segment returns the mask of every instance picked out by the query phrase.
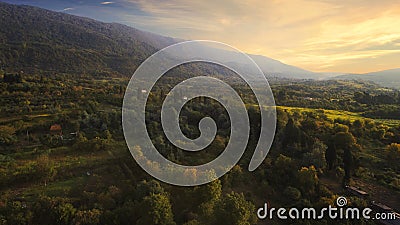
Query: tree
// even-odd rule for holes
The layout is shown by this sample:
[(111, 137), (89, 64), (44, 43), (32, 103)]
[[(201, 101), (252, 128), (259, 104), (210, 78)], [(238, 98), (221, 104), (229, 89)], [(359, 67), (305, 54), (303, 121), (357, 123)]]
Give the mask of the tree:
[(290, 186), (286, 188), (283, 193), (285, 197), (286, 196), (287, 196), (289, 201), (288, 203), (292, 204), (299, 200), (301, 198), (301, 194), (300, 190), (299, 190), (296, 188)]
[(91, 209), (93, 210), (81, 210), (77, 212), (73, 221), (73, 224), (80, 225), (96, 225), (100, 224), (100, 218), (102, 213), (100, 210), (96, 209)]
[(58, 220), (59, 223), (57, 224), (64, 224), (66, 225), (71, 224), (74, 217), (77, 211), (72, 204), (68, 203), (63, 203), (65, 204), (60, 204), (57, 208), (57, 214), (59, 215)]
[(16, 132), (15, 128), (9, 126), (5, 126), (3, 125), (1, 126), (0, 127), (0, 145), (9, 145), (13, 144), (16, 140), (15, 132)]
[(104, 130), (102, 135), (104, 139), (108, 142), (110, 142), (112, 139), (112, 135), (108, 129), (107, 129), (105, 130)]
[(362, 136), (364, 132), (363, 130), (364, 128), (364, 122), (361, 120), (355, 120), (352, 124), (352, 133), (353, 133), (358, 137)]
[(25, 203), (18, 201), (8, 201), (4, 207), (4, 210), (1, 210), (0, 217), (0, 223), (3, 224), (10, 224), (14, 225), (15, 224), (19, 224), (24, 225), (33, 224), (33, 218), (34, 216), (31, 211), (26, 210), (26, 203)]
[(216, 203), (220, 200), (222, 193), (222, 186), (221, 181), (218, 179), (205, 185), (200, 186), (195, 189), (194, 194), (195, 198), (194, 201), (198, 206), (200, 212), (201, 218), (201, 220), (205, 222), (209, 222), (213, 220), (213, 216)]
[(338, 132), (342, 132), (346, 133), (349, 132), (349, 127), (346, 125), (339, 123), (335, 123), (334, 128), (335, 131)]
[(53, 178), (56, 174), (57, 172), (52, 162), (46, 154), (39, 156), (36, 160), (36, 170), (37, 176), (45, 182), (45, 185), (47, 185), (47, 182)]
[(148, 196), (144, 197), (143, 201), (140, 204), (140, 217), (137, 221), (136, 225), (175, 225), (173, 218), (172, 207), (168, 196), (165, 192), (161, 194), (151, 194)]
[(277, 158), (274, 164), (272, 169), (268, 170), (267, 169), (269, 180), (270, 180), (272, 184), (285, 186), (290, 183), (294, 179), (292, 179), (295, 175), (297, 169), (296, 168), (295, 161), (291, 158), (281, 154)]
[(256, 224), (257, 220), (255, 210), (255, 206), (251, 202), (247, 201), (242, 193), (240, 194), (232, 192), (232, 193), (226, 195), (220, 200), (216, 206), (215, 213), (216, 224), (221, 225), (247, 225)]
[(340, 149), (343, 153), (342, 156), (345, 174), (344, 180), (345, 184), (351, 177), (352, 173), (356, 167), (355, 150), (359, 150), (360, 149), (359, 145), (357, 145), (355, 137), (350, 133), (348, 132), (339, 132), (335, 135), (334, 140), (336, 149)]
[(33, 207), (33, 224), (57, 224), (66, 225), (71, 224), (74, 218), (77, 211), (72, 204), (68, 203), (67, 199), (54, 197), (40, 196), (36, 201)]
[(396, 143), (391, 143), (393, 144), (388, 145), (386, 149), (387, 153), (386, 152), (388, 161), (392, 163), (396, 166), (398, 166), (398, 163), (400, 159), (400, 144)]
[(397, 143), (394, 143), (390, 144), (387, 148), (387, 149), (389, 152), (390, 153), (396, 154), (400, 153), (400, 144)]
[(139, 201), (140, 201), (147, 196), (149, 196), (152, 194), (164, 194), (165, 192), (158, 181), (153, 180), (149, 181), (143, 180), (145, 181), (141, 181), (137, 186), (135, 192), (135, 199)]
[(309, 166), (311, 167), (304, 167), (299, 170), (297, 176), (297, 181), (298, 187), (301, 191), (303, 195), (304, 196), (311, 197), (316, 193), (319, 183), (319, 181), (316, 170), (314, 166)]
[(327, 145), (329, 146), (327, 147), (325, 156), (327, 164), (328, 164), (328, 169), (331, 170), (332, 170), (335, 164), (337, 159), (337, 155), (336, 148), (334, 144), (335, 143), (331, 143)]
[(315, 168), (320, 169), (324, 169), (326, 165), (326, 158), (325, 153), (327, 149), (327, 146), (321, 141), (317, 139), (314, 143), (311, 151), (304, 154), (303, 157), (303, 162), (304, 166), (315, 166)]
[(222, 185), (220, 180), (218, 179), (215, 180), (205, 185), (199, 186), (195, 191), (196, 196), (203, 202), (215, 201), (220, 199), (222, 192)]
[(235, 165), (224, 177), (224, 187), (228, 187), (240, 185), (241, 181), (242, 183), (244, 178), (243, 174), (243, 170), (240, 165)]
[(297, 126), (292, 118), (290, 118), (287, 123), (285, 129), (284, 133), (285, 135), (283, 141), (283, 146), (286, 147), (296, 143), (299, 143), (300, 141), (300, 134), (301, 134), (300, 130)]
[(110, 215), (112, 221), (116, 221), (113, 223), (120, 225), (128, 225), (135, 224), (134, 221), (136, 221), (139, 217), (139, 215), (137, 215), (138, 205), (131, 201), (126, 201), (122, 206), (112, 211), (112, 215)]

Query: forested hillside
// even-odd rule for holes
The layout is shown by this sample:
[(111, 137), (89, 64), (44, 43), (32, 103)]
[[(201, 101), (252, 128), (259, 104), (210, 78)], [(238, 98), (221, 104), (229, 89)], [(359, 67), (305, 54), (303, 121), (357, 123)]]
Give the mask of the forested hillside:
[[(131, 27), (115, 23), (105, 23), (86, 18), (79, 17), (63, 13), (51, 11), (30, 6), (13, 5), (0, 2), (0, 65), (6, 72), (16, 72), (22, 70), (26, 72), (40, 72), (53, 75), (55, 73), (72, 73), (76, 75), (87, 74), (101, 76), (120, 75), (131, 76), (137, 67), (143, 61), (149, 56), (159, 50), (180, 40), (138, 30)], [(308, 71), (262, 56), (250, 55), (257, 63), (265, 74), (272, 77), (306, 78), (313, 79), (320, 78), (319, 74)], [(229, 51), (220, 51), (221, 55), (228, 60), (233, 57)], [(215, 69), (206, 67), (203, 72)]]
[(364, 74), (355, 74), (343, 75), (335, 77), (333, 78), (335, 79), (350, 80), (361, 80), (372, 81), (383, 86), (388, 87), (400, 89), (400, 69), (390, 69), (392, 70), (388, 70), (375, 72)]
[(108, 24), (89, 19), (51, 11), (29, 6), (17, 6), (0, 2), (0, 55), (1, 67), (10, 72), (15, 72), (19, 70), (32, 71), (44, 71), (84, 73), (100, 73), (131, 75), (136, 67), (146, 58), (158, 49), (174, 43), (174, 39), (160, 36), (142, 31), (120, 24)]

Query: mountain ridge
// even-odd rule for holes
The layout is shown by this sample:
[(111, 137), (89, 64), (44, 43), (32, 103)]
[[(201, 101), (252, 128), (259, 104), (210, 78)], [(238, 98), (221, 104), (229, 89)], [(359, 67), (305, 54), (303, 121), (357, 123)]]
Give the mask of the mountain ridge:
[(81, 17), (25, 5), (16, 5), (0, 2), (0, 14), (2, 18), (0, 22), (0, 59), (3, 68), (12, 70), (29, 69), (41, 71), (72, 72), (86, 73), (99, 72), (130, 74), (139, 63), (158, 49), (176, 43), (173, 38), (159, 36), (120, 24), (100, 22), (89, 18)]
[[(15, 72), (23, 70), (27, 72), (92, 74), (130, 76), (143, 61), (152, 54), (161, 49), (184, 40), (171, 37), (167, 37), (135, 28), (127, 25), (116, 23), (107, 23), (84, 17), (61, 12), (57, 12), (33, 6), (11, 4), (0, 1), (0, 68), (8, 72)], [(379, 78), (373, 78), (384, 71), (365, 74), (337, 75), (333, 73), (319, 73), (310, 71), (261, 55), (248, 54), (258, 65), (267, 77), (298, 79), (361, 79), (373, 81), (379, 84), (388, 85)], [(225, 57), (233, 57), (231, 55), (224, 53)], [(396, 88), (400, 84), (395, 84)]]
[[(0, 11), (2, 19), (0, 23), (0, 65), (7, 71), (23, 70), (34, 71), (47, 71), (63, 73), (99, 73), (118, 74), (128, 76), (149, 56), (158, 50), (183, 40), (177, 38), (167, 37), (141, 30), (125, 25), (117, 23), (106, 23), (87, 18), (26, 5), (16, 5), (0, 2)], [(311, 79), (318, 78), (319, 74), (296, 67), (288, 65), (276, 60), (264, 56), (250, 55), (257, 63), (267, 76)]]
[(376, 83), (382, 86), (392, 88), (400, 89), (400, 68), (393, 68), (395, 69), (391, 69), (373, 72), (362, 74), (349, 74), (337, 76), (332, 78), (333, 79), (348, 80), (358, 80), (356, 79), (371, 81)]

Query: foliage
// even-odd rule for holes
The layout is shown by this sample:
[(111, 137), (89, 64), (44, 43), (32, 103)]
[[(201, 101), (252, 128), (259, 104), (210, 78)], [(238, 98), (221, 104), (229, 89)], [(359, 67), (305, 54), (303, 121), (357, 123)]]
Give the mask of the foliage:
[[(213, 118), (218, 128), (215, 140), (203, 151), (189, 153), (176, 148), (168, 141), (162, 131), (160, 112), (163, 101), (172, 87), (186, 78), (201, 75), (212, 75), (231, 84), (243, 99), (251, 121), (250, 134), (247, 151), (229, 173), (211, 183), (197, 187), (178, 187), (162, 184), (146, 174), (133, 160), (124, 140), (121, 124), (121, 104), (128, 78), (120, 75), (130, 75), (143, 59), (161, 47), (174, 41), (115, 24), (107, 24), (65, 14), (59, 14), (26, 6), (16, 6), (0, 3), (0, 13), (5, 19), (0, 21), (0, 60), (5, 71), (1, 71), (0, 94), (0, 224), (106, 224), (110, 225), (145, 224), (257, 224), (255, 209), (266, 201), (274, 206), (313, 206), (324, 207), (335, 202), (337, 195), (344, 193), (339, 184), (367, 184), (373, 189), (372, 194), (384, 189), (392, 199), (400, 195), (399, 174), (400, 146), (399, 91), (384, 89), (374, 84), (360, 81), (325, 81), (270, 79), (277, 106), (277, 129), (273, 145), (267, 157), (258, 169), (250, 173), (247, 168), (259, 138), (261, 120), (259, 107), (251, 90), (236, 75), (216, 65), (198, 64), (182, 65), (173, 69), (160, 79), (151, 91), (147, 106), (146, 122), (150, 136), (160, 153), (174, 162), (186, 165), (197, 165), (211, 161), (222, 152), (229, 141), (231, 121), (227, 112), (218, 102), (207, 98), (196, 98), (188, 102), (179, 114), (182, 132), (190, 138), (197, 138), (200, 134), (197, 123), (206, 116)], [(143, 155), (147, 148), (138, 143), (131, 153)], [(50, 133), (52, 124), (61, 124), (62, 135)], [(187, 170), (188, 179), (196, 179), (196, 170)], [(365, 205), (365, 201), (351, 199), (354, 204)], [(141, 98), (142, 90), (137, 90), (136, 98)], [(288, 221), (271, 221), (272, 224), (281, 224)], [(330, 222), (317, 220), (316, 225)]]
[(217, 205), (215, 212), (216, 224), (225, 225), (250, 225), (256, 223), (256, 219), (255, 208), (253, 204), (245, 199), (243, 194), (233, 193), (233, 192), (225, 195)]
[(175, 223), (173, 217), (171, 206), (168, 196), (165, 194), (153, 194), (153, 193), (148, 196), (144, 197), (140, 205), (140, 209), (138, 213), (140, 218), (138, 219), (137, 224), (140, 225), (154, 224), (155, 225), (174, 225)]

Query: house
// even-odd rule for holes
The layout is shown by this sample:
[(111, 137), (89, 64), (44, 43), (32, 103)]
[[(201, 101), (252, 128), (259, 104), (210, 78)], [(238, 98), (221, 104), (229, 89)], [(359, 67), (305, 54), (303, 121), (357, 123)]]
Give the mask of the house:
[(51, 124), (50, 130), (50, 134), (53, 135), (58, 135), (62, 136), (62, 129), (61, 125), (57, 124), (53, 124), (52, 126)]

